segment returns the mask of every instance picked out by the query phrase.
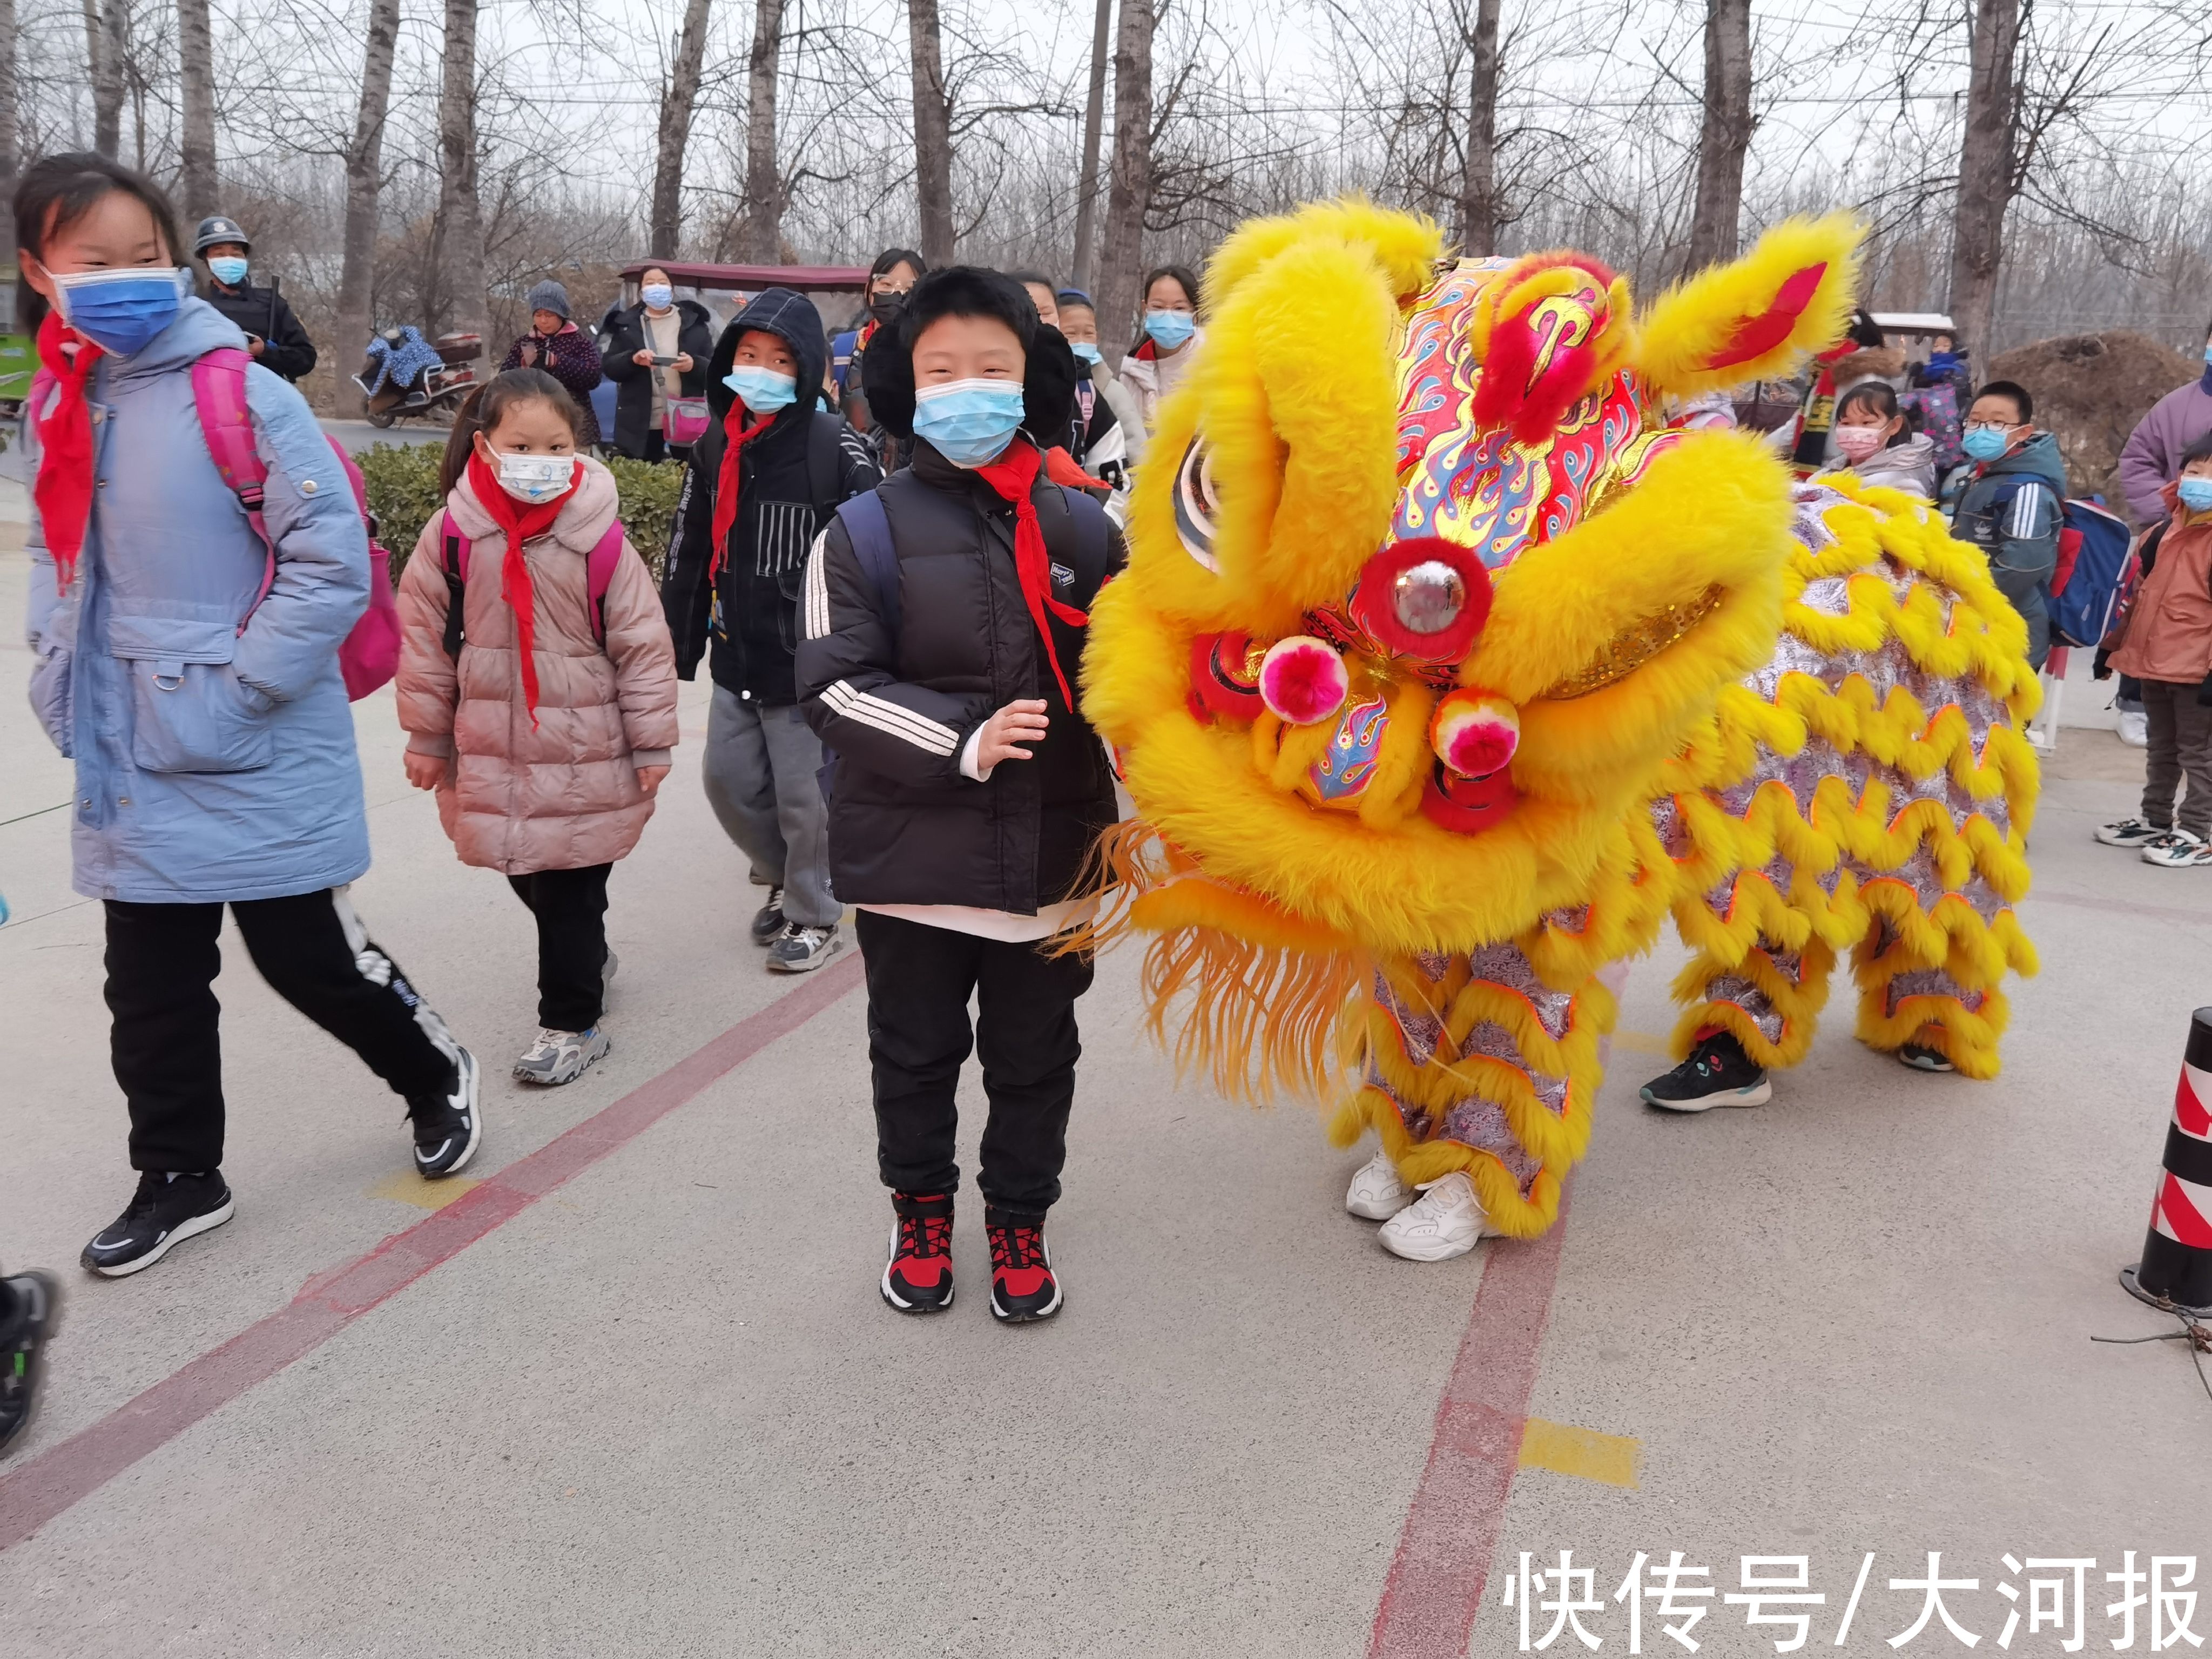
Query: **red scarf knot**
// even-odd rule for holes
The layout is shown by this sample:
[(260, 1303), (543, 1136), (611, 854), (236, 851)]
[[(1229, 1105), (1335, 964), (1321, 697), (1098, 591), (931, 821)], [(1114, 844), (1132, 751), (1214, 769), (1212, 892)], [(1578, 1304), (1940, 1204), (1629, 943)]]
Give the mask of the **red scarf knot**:
[(87, 390), (102, 349), (92, 342), (80, 340), (56, 312), (49, 312), (40, 328), (36, 344), (44, 374), (35, 392), (33, 415), (41, 453), (33, 490), (49, 550), (55, 562), (58, 592), (65, 593), (71, 583), (88, 528), (94, 487), (94, 448)]
[(1037, 449), (1018, 438), (996, 462), (973, 471), (1016, 509), (1015, 563), (1022, 592), (1055, 678), (1071, 711), (1078, 706), (1059, 659), (1046, 613), (1073, 627), (1087, 626), (1087, 613), (1052, 597), (1050, 561), (1031, 491), (1043, 460)]
[(520, 667), (526, 708), (533, 729), (538, 726), (538, 681), (534, 656), (534, 592), (524, 550), (526, 543), (549, 532), (580, 484), (584, 471), (580, 459), (574, 465), (568, 487), (552, 500), (538, 504), (526, 503), (509, 495), (500, 482), (497, 472), (478, 453), (471, 454), (467, 477), (480, 505), (506, 537), (502, 563), (502, 593), (514, 615)]

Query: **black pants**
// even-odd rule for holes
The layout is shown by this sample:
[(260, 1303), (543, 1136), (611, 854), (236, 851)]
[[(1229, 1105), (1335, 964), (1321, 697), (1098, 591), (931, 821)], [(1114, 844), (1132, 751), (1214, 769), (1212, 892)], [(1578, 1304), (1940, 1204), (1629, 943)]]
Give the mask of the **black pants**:
[(538, 1018), (541, 1027), (578, 1033), (596, 1025), (603, 1012), (604, 969), (607, 957), (605, 924), (611, 863), (575, 869), (544, 871), (508, 878), (512, 888), (533, 913), (538, 931)]
[[(112, 1066), (129, 1105), (131, 1164), (140, 1171), (201, 1171), (216, 1169), (222, 1160), (225, 1120), (219, 1032), (220, 1005), (211, 986), (221, 968), (222, 903), (146, 903), (106, 901), (106, 999), (112, 1013)], [(230, 907), (255, 967), (281, 996), (348, 1046), (403, 1098), (440, 1093), (451, 1085), (457, 1049), (444, 1025), (386, 952), (368, 938), (342, 889), (234, 903)]]
[[(980, 1051), (990, 1115), (981, 1139), (979, 1182), (989, 1219), (1038, 1220), (1058, 1199), (1080, 1044), (1073, 1003), (1091, 985), (1094, 969), (1089, 957), (1048, 957), (1035, 944), (1000, 942), (861, 910), (857, 920), (869, 992), (868, 1020), (881, 1178), (894, 1191), (921, 1194), (951, 1194), (957, 1188), (956, 1091), (959, 1070), (974, 1044)], [(971, 1032), (968, 1001), (976, 995), (979, 1017)]]

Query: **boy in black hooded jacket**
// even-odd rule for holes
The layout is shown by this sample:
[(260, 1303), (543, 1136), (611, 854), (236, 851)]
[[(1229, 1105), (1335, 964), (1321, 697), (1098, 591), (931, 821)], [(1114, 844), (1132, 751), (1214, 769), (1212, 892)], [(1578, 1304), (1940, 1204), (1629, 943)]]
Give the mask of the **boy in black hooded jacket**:
[(865, 388), (875, 420), (914, 445), (912, 463), (833, 519), (812, 556), (802, 598), (799, 679), (809, 720), (837, 758), (830, 811), (833, 878), (842, 899), (860, 907), (880, 1176), (892, 1194), (896, 1224), (880, 1293), (898, 1311), (921, 1315), (950, 1307), (957, 1076), (972, 1045), (980, 1054), (989, 1109), (978, 1175), (993, 1263), (991, 1310), (1008, 1323), (1049, 1318), (1063, 1304), (1042, 1232), (1046, 1212), (1059, 1196), (1079, 1042), (1073, 1005), (1092, 978), (1087, 953), (1052, 954), (1046, 941), (1083, 919), (1090, 902), (1077, 892), (1088, 848), (1116, 816), (1111, 766), (1074, 698), (1091, 599), (1124, 561), (1121, 533), (1091, 495), (1050, 482), (1039, 446), (1060, 444), (1071, 420), (1075, 360), (1018, 283), (998, 273), (957, 266), (927, 275), (864, 356)]
[(839, 416), (817, 410), (826, 356), (825, 337), (815, 306), (792, 290), (769, 289), (754, 299), (725, 329), (708, 368), (709, 431), (693, 448), (674, 523), (662, 594), (682, 678), (692, 678), (704, 653), (714, 682), (704, 763), (706, 793), (726, 831), (750, 860), (752, 879), (770, 890), (750, 928), (772, 970), (801, 973), (819, 966), (837, 949), (840, 906), (830, 886), (825, 807), (817, 780), (822, 746), (802, 716), (794, 683), (795, 609), (810, 549), (840, 502), (873, 486), (882, 477), (865, 443)]

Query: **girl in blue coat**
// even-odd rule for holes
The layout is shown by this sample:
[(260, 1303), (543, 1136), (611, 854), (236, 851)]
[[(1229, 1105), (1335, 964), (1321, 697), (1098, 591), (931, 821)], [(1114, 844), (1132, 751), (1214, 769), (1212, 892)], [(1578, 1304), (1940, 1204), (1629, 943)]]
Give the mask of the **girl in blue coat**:
[(33, 703), (60, 751), (76, 761), (72, 872), (77, 892), (104, 902), (114, 1073), (128, 1102), (137, 1191), (122, 1216), (87, 1245), (82, 1264), (111, 1278), (148, 1267), (179, 1242), (229, 1219), (233, 1200), (220, 1171), (224, 1123), (215, 980), (223, 906), (229, 905), (254, 964), (280, 994), (353, 1049), (409, 1103), (418, 1171), (442, 1177), (466, 1164), (479, 1141), (477, 1065), (358, 921), (345, 890), (369, 865), (361, 776), (337, 649), (367, 605), (369, 565), (366, 534), (342, 468), (299, 392), (258, 365), (245, 368), (247, 408), (263, 460), (265, 544), (213, 463), (194, 398), (192, 366), (211, 350), (245, 349), (240, 330), (191, 293), (170, 204), (151, 183), (100, 155), (48, 156), (26, 172), (15, 198), (21, 325), (36, 336), (41, 367), (25, 421), (37, 454), (29, 629)]

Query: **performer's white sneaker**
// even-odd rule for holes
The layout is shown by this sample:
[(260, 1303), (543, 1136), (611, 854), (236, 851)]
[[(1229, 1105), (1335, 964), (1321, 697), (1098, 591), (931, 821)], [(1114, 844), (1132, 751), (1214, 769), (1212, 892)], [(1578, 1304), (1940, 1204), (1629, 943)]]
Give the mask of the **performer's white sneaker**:
[(1471, 1252), (1482, 1237), (1504, 1236), (1489, 1225), (1467, 1173), (1456, 1171), (1421, 1187), (1421, 1197), (1385, 1221), (1376, 1235), (1384, 1247), (1398, 1256), (1412, 1261), (1435, 1261), (1451, 1259)]
[(1354, 1174), (1346, 1196), (1345, 1206), (1349, 1213), (1366, 1220), (1385, 1221), (1397, 1214), (1413, 1200), (1413, 1191), (1402, 1181), (1389, 1152), (1379, 1149), (1374, 1158)]

